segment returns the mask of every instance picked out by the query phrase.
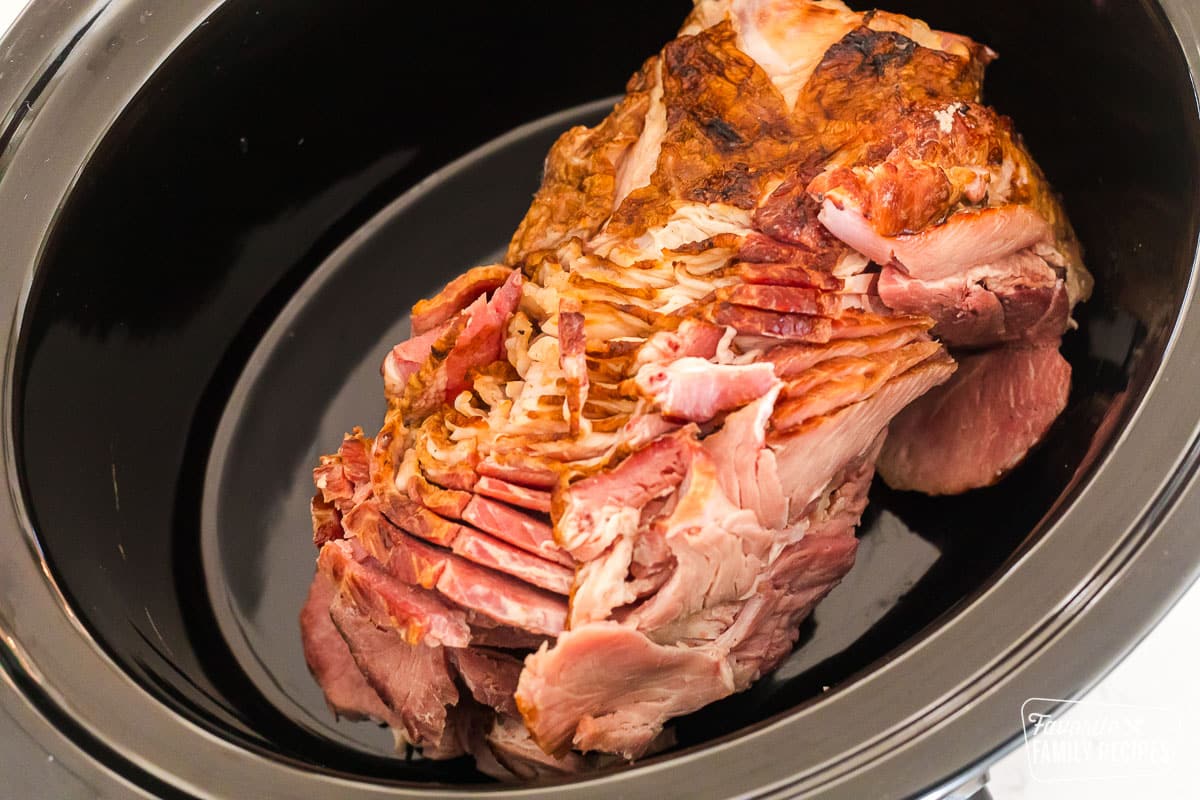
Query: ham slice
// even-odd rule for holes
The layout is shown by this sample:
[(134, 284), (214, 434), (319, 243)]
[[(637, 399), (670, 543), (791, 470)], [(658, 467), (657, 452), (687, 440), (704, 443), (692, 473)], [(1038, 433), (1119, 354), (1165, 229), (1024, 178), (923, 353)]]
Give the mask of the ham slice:
[(370, 491), (369, 455), (372, 442), (364, 437), (361, 428), (355, 428), (353, 432), (346, 435), (337, 454), (322, 457), (320, 465), (313, 470), (313, 481), (319, 493), (322, 504), (334, 506), (339, 512), (344, 513), (363, 501)]
[(511, 717), (500, 717), (485, 740), (492, 758), (513, 776), (525, 780), (532, 780), (540, 778), (557, 778), (587, 772), (590, 768), (589, 763), (577, 753), (569, 752), (557, 757), (547, 754), (534, 742), (524, 724)]
[(393, 347), (382, 363), (381, 370), (385, 386), (385, 391), (388, 396), (400, 397), (404, 395), (409, 379), (420, 371), (421, 367), (428, 361), (435, 343), (445, 335), (450, 328), (450, 320), (442, 326), (411, 338)]
[(555, 541), (554, 532), (549, 524), (531, 515), (523, 513), (501, 503), (476, 495), (467, 505), (463, 512), (464, 520), (506, 542), (531, 554), (569, 567), (575, 565), (570, 556), (561, 549)]
[(462, 680), (475, 699), (481, 703), (513, 718), (518, 716), (515, 698), (515, 693), (523, 662), (502, 652), (477, 647), (449, 650), (448, 655)]
[(390, 711), (389, 720), (398, 719), (401, 725), (393, 725), (393, 730), (407, 743), (418, 746), (429, 746), (443, 758), (462, 754), (463, 750), (454, 740), (446, 741), (449, 707), (458, 703), (458, 694), (445, 659), (445, 649), (441, 647), (414, 646), (395, 632), (381, 629), (339, 597), (332, 602), (330, 609), (333, 622), (343, 638), (363, 677)]
[(475, 493), (485, 497), (505, 502), (510, 505), (538, 512), (549, 513), (551, 509), (551, 496), (549, 492), (526, 487), (488, 476), (484, 476), (479, 479), (474, 488)]
[(445, 396), (448, 402), (469, 386), (468, 374), (471, 369), (482, 367), (495, 361), (502, 353), (504, 328), (515, 311), (520, 298), (521, 273), (513, 270), (506, 280), (486, 303), (480, 297), (463, 312), (467, 318), (466, 326), (445, 358), (443, 366), (446, 374)]
[(1066, 406), (1072, 371), (1054, 343), (1035, 346), (1010, 346), (963, 357), (957, 375), (901, 413), (891, 425), (891, 432), (879, 464), (880, 473), (892, 488), (920, 491), (929, 494), (955, 494), (993, 484), (1020, 463)]
[(667, 719), (695, 710), (734, 692), (733, 679), (726, 661), (716, 651), (688, 650), (658, 645), (633, 628), (609, 622), (597, 622), (564, 633), (552, 649), (543, 648), (527, 660), (515, 698), (534, 740), (548, 753), (564, 753), (570, 748), (616, 752), (629, 759), (639, 756), (653, 742)]
[(473, 268), (451, 281), (434, 299), (418, 301), (412, 312), (411, 323), (413, 334), (419, 336), (434, 330), (469, 305), (480, 296), (490, 293), (502, 287), (511, 276), (512, 268), (502, 265), (490, 265)]
[(496, 623), (544, 635), (556, 635), (563, 630), (566, 619), (566, 603), (560, 598), (515, 579), (484, 568), (454, 554), (422, 543), (413, 538), (401, 535), (392, 545), (386, 566), (389, 572), (405, 582), (436, 591), (457, 605), (483, 615)]
[(330, 577), (318, 572), (313, 579), (300, 618), (303, 649), (307, 665), (324, 693), (327, 703), (334, 714), (349, 720), (374, 719), (380, 722), (392, 723), (392, 715), (357, 666), (349, 649), (330, 616), (331, 605), (337, 593), (336, 585)]
[(640, 522), (641, 509), (652, 500), (670, 493), (683, 480), (693, 445), (690, 430), (662, 437), (622, 462), (617, 468), (580, 481), (559, 495), (559, 506), (556, 510), (557, 524), (555, 531), (556, 538), (576, 559), (587, 560), (596, 557), (620, 537), (635, 530)]
[(322, 547), (318, 561), (319, 571), (334, 582), (342, 596), (378, 627), (393, 630), (405, 641), (414, 644), (465, 646), (470, 643), (470, 632), (464, 613), (447, 606), (437, 595), (410, 584), (396, 580), (375, 563), (368, 562), (365, 553), (357, 552), (349, 541), (335, 541)]
[(923, 280), (939, 280), (981, 264), (993, 264), (1022, 250), (1054, 241), (1054, 232), (1044, 218), (1025, 206), (1005, 206), (958, 212), (945, 222), (919, 233), (890, 237), (878, 235), (860, 212), (848, 207), (839, 207), (835, 200), (826, 198), (819, 216), (822, 223), (842, 241), (880, 265), (899, 264), (908, 275)]
[(703, 422), (713, 419), (717, 414), (738, 408), (766, 393), (777, 381), (771, 363), (740, 365), (713, 364), (701, 358), (687, 357), (678, 359), (666, 366), (647, 365), (639, 371), (635, 379), (638, 389), (655, 404), (665, 417), (684, 421)]
[(1069, 311), (1066, 284), (1042, 258), (1029, 249), (1005, 257), (995, 264), (987, 264), (936, 280), (917, 280), (890, 266), (884, 269), (878, 283), (879, 298), (890, 308), (902, 314), (924, 313), (937, 321), (932, 332), (950, 345), (960, 347), (991, 346), (1018, 339), (1056, 341), (1068, 328)]
[(797, 431), (770, 439), (769, 444), (776, 456), (779, 478), (789, 498), (789, 520), (795, 520), (809, 504), (818, 498), (830, 475), (842, 465), (863, 453), (897, 413), (930, 389), (948, 380), (955, 370), (955, 364), (947, 356), (930, 359), (887, 383), (882, 389), (869, 399), (852, 404), (828, 416), (818, 418)]

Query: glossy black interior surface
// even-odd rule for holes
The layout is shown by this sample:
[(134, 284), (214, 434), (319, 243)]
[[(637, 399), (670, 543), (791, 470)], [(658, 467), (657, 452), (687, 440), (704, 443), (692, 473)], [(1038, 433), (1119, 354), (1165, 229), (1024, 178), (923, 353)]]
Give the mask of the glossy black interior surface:
[[(23, 487), (49, 561), (78, 615), (119, 662), (157, 697), (213, 730), (279, 756), (337, 770), (412, 780), (470, 781), (465, 766), (376, 759), (380, 742), (366, 726), (330, 726), (300, 662), (294, 619), (307, 576), (295, 567), (311, 556), (304, 505), (309, 465), (350, 425), (378, 421), (376, 364), (411, 302), (502, 246), (535, 186), (543, 140), (496, 167), (495, 177), (427, 219), (400, 216), (325, 282), (331, 305), (273, 348), (239, 437), (221, 455), (221, 504), (208, 509), (221, 547), (220, 575), (249, 648), (230, 647), (215, 618), (201, 566), (201, 503), (215, 434), (238, 376), (285, 304), (334, 248), (388, 202), (439, 166), (515, 125), (620, 90), (629, 73), (673, 33), (688, 3), (457, 3), (452, 13), (432, 5), (364, 2), (291, 2), (286, 9), (232, 1), (183, 45), (137, 97), (98, 149), (51, 233), (27, 312), (15, 389)], [(1195, 237), (1198, 132), (1186, 70), (1168, 29), (1151, 3), (1029, 3), (1037, 25), (1013, 2), (943, 2), (888, 3), (889, 7), (986, 41), (1003, 55), (988, 74), (988, 100), (1013, 117), (1065, 201), (1100, 287), (1066, 346), (1076, 372), (1071, 407), (1040, 452), (999, 488), (939, 501), (878, 490), (864, 526), (860, 564), (806, 626), (802, 647), (774, 677), (680, 725), (682, 744), (696, 744), (769, 718), (838, 685), (906, 643), (998, 573), (1096, 456), (1152, 375), (1185, 288)], [(406, 223), (430, 242), (414, 257), (400, 257)], [(248, 675), (256, 658), (269, 668), (285, 699)]]

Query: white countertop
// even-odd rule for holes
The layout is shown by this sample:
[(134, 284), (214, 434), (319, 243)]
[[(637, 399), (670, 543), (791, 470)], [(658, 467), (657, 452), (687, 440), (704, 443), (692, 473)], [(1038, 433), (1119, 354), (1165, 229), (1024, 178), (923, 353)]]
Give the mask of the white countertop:
[(1181, 723), (1179, 731), (1167, 737), (1174, 745), (1168, 768), (1137, 777), (1082, 781), (1067, 783), (1040, 781), (1032, 776), (1026, 748), (1020, 747), (992, 768), (990, 785), (995, 800), (1127, 800), (1132, 797), (1159, 798), (1200, 797), (1200, 790), (1189, 768), (1200, 761), (1200, 730), (1193, 723), (1200, 715), (1200, 682), (1196, 679), (1200, 659), (1200, 586), (1194, 586), (1165, 618), (1117, 668), (1083, 698), (1085, 703), (1103, 704), (1112, 707), (1170, 709)]
[[(1168, 757), (1169, 766), (1158, 773), (1134, 778), (1113, 778), (1052, 782), (1034, 777), (1025, 747), (1018, 748), (992, 768), (990, 787), (995, 800), (1123, 800), (1130, 797), (1177, 798), (1200, 795), (1188, 768), (1194, 761), (1200, 761), (1200, 730), (1190, 723), (1200, 716), (1200, 682), (1197, 678), (1200, 650), (1200, 588), (1193, 588), (1159, 626), (1139, 645), (1137, 649), (1085, 698), (1085, 702), (1113, 706), (1166, 708), (1177, 713), (1182, 722), (1179, 733), (1170, 737), (1177, 745)], [(0, 0), (0, 30), (5, 30), (24, 6), (26, 0)]]

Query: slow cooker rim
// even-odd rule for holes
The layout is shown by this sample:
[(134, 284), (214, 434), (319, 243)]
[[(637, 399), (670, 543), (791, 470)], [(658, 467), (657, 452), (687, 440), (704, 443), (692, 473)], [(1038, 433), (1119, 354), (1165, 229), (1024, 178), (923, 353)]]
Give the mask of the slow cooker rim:
[[(355, 789), (362, 796), (397, 792), (396, 786), (353, 782), (330, 776), (316, 776), (235, 748), (158, 703), (111, 662), (89, 635), (65, 603), (39, 551), (36, 536), (24, 514), (17, 480), (13, 430), (12, 378), (19, 327), (42, 240), (38, 231), (51, 229), (61, 196), (65, 196), (88, 156), (133, 92), (140, 87), (166, 56), (223, 2), (164, 0), (134, 5), (119, 1), (107, 4), (99, 18), (63, 14), (61, 33), (84, 47), (104, 46), (106, 33), (120, 28), (142, 9), (154, 10), (152, 24), (144, 28), (150, 39), (137, 54), (113, 53), (110, 72), (124, 88), (89, 101), (91, 142), (71, 158), (38, 173), (39, 182), (27, 181), (35, 202), (18, 206), (13, 185), (42, 155), (35, 137), (23, 135), (51, 125), (55, 115), (69, 117), (81, 110), (62, 98), (87, 86), (88, 77), (80, 75), (78, 53), (66, 52), (59, 67), (51, 49), (27, 57), (47, 69), (29, 71), (44, 87), (20, 122), (22, 136), (12, 136), (9, 151), (0, 155), (12, 168), (0, 183), (0, 211), (7, 218), (26, 221), (15, 236), (21, 245), (11, 249), (0, 272), (0, 286), (5, 286), (4, 313), (10, 314), (14, 326), (3, 334), (6, 354), (6, 375), (3, 411), (6, 465), (11, 491), (0, 500), (1, 539), (31, 550), (31, 561), (14, 559), (0, 567), (8, 585), (23, 589), (21, 609), (10, 609), (6, 599), (0, 598), (0, 628), (6, 647), (5, 671), (20, 672), (20, 679), (7, 678), (79, 722), (98, 741), (110, 743), (124, 758), (159, 779), (201, 793), (238, 783), (216, 784), (211, 765), (218, 762), (231, 773), (256, 775), (266, 768), (279, 777), (281, 789), (313, 788), (307, 782), (319, 777), (342, 794)], [(1135, 598), (1125, 603), (1137, 611), (1132, 629), (1144, 633), (1195, 576), (1197, 559), (1178, 558), (1180, 551), (1195, 554), (1199, 548), (1179, 533), (1176, 501), (1187, 492), (1196, 465), (1197, 443), (1194, 431), (1200, 412), (1192, 402), (1186, 415), (1193, 433), (1163, 480), (1143, 475), (1139, 486), (1157, 499), (1147, 513), (1125, 525), (1109, 544), (1100, 566), (1085, 573), (1071, 591), (1059, 594), (1042, 628), (1015, 659), (994, 659), (985, 672), (997, 680), (978, 689), (970, 708), (942, 709), (945, 715), (927, 714), (938, 705), (923, 707), (932, 724), (917, 740), (878, 735), (849, 757), (844, 754), (823, 764), (809, 763), (806, 773), (758, 771), (776, 782), (772, 789), (757, 792), (762, 796), (778, 792), (826, 788), (833, 794), (867, 797), (870, 774), (881, 775), (880, 764), (893, 764), (920, 742), (947, 741), (970, 718), (977, 719), (984, 707), (995, 708), (1001, 682), (1031, 669), (1071, 636), (1085, 634), (1081, 612), (1127, 594)], [(996, 592), (1015, 582), (1012, 575), (1060, 539), (1067, 517), (1085, 497), (1097, 494), (1097, 480), (1105, 473), (1112, 480), (1118, 454), (1127, 450), (1135, 429), (1162, 432), (1168, 417), (1147, 412), (1155, 398), (1162, 399), (1169, 369), (1180, 372), (1181, 355), (1200, 342), (1194, 296), (1195, 262), (1191, 282), (1175, 330), (1157, 374), (1140, 405), (1089, 484), (1039, 542), (991, 591)], [(787, 731), (807, 723), (811, 713), (798, 712), (753, 733), (691, 755), (589, 781), (548, 789), (558, 794), (583, 796), (608, 791), (636, 776), (648, 782), (638, 787), (650, 791), (679, 784), (673, 778), (685, 769), (695, 769), (697, 759), (721, 751), (736, 755), (771, 739), (793, 742), (801, 741)], [(968, 614), (979, 613), (986, 594), (945, 625), (855, 686), (859, 699), (885, 678), (955, 627), (960, 636)], [(1171, 596), (1148, 600), (1133, 590), (1137, 566), (1145, 567), (1167, 541), (1178, 549), (1154, 575), (1170, 575)], [(944, 775), (922, 771), (910, 756), (908, 767), (888, 775), (887, 789), (914, 792), (943, 783)], [(211, 751), (202, 770), (173, 758), (153, 756), (171, 736), (180, 736)], [(1180, 41), (1198, 42), (1196, 15), (1183, 0), (1163, 0), (1162, 5)], [(100, 706), (133, 721), (153, 720), (153, 736), (116, 736), (104, 731)], [(959, 737), (958, 752), (973, 751), (963, 769), (1013, 743), (1011, 733), (962, 747), (966, 737)], [(730, 785), (751, 772), (731, 768), (731, 763), (755, 764), (755, 760), (722, 759), (723, 775), (714, 775), (708, 791), (746, 790)], [(1094, 650), (1099, 657), (1091, 680), (1098, 679), (1133, 643), (1098, 642)], [(108, 703), (83, 703), (78, 692), (87, 690), (99, 675), (112, 693)], [(64, 659), (57, 664), (48, 641), (69, 646), (83, 661)], [(5, 39), (6, 45), (32, 26), (28, 11)], [(1194, 83), (1200, 67), (1195, 46), (1184, 47)], [(13, 120), (12, 110), (27, 96), (6, 97), (7, 120)], [(844, 703), (850, 691), (828, 698), (822, 708)], [(80, 130), (59, 138), (78, 144), (87, 137)], [(45, 640), (30, 641), (29, 632), (49, 630)], [(1010, 671), (1000, 672), (1000, 663), (1007, 663)], [(894, 734), (912, 730), (903, 724)], [(1079, 689), (1078, 679), (1065, 684)], [(489, 793), (500, 796), (509, 792), (499, 790)], [(200, 762), (192, 753), (186, 761)], [(166, 746), (171, 751), (191, 749)], [(25, 214), (7, 214), (25, 208)], [(864, 756), (865, 749), (879, 757)]]

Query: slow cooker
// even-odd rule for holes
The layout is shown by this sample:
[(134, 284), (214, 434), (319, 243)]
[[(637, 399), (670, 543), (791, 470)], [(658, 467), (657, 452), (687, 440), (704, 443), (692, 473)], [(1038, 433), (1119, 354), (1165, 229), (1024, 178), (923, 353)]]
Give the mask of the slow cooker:
[(805, 626), (799, 647), (775, 676), (680, 723), (678, 746), (649, 760), (571, 782), (508, 787), (488, 781), (465, 762), (394, 758), (379, 730), (333, 723), (303, 665), (296, 622), (313, 558), (306, 520), (310, 465), (354, 422), (378, 417), (378, 358), (403, 330), (406, 308), (466, 267), (486, 261), (504, 245), (536, 187), (543, 153), (566, 126), (600, 119), (640, 61), (675, 33), (687, 0), (422, 4), (361, 0), (273, 3), (245, 0), (34, 0), (0, 45), (0, 280), (4, 466), (8, 489), (0, 499), (0, 668), (4, 708), (44, 750), (103, 793), (212, 797), (965, 797), (987, 766), (1021, 739), (1020, 705), (1029, 697), (1079, 698), (1124, 656), (1195, 579), (1200, 562), (1195, 471), (1200, 451), (1200, 309), (1194, 296), (1200, 205), (1200, 123), (1194, 83), (1200, 67), (1200, 9), (1186, 0), (1020, 2), (893, 0), (887, 7), (988, 43), (1002, 55), (988, 73), (987, 101), (1013, 118), (1066, 204), (1098, 283), (1064, 349), (1075, 370), (1070, 405), (1041, 448), (1000, 486), (947, 500), (874, 489), (858, 565)]

